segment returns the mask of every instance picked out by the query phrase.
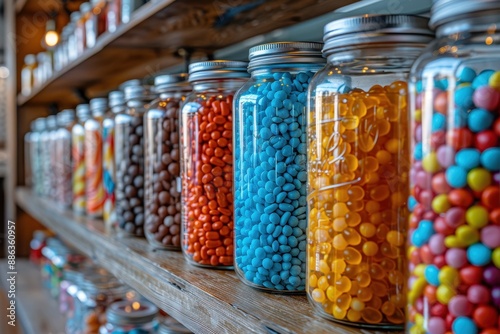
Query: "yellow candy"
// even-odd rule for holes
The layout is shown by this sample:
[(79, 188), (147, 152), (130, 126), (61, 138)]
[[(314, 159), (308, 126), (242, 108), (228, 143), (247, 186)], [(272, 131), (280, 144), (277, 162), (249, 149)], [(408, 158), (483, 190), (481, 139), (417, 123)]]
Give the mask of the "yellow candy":
[(465, 218), (466, 222), (471, 226), (477, 229), (479, 229), (487, 225), (488, 224), (489, 216), (488, 210), (482, 206), (478, 205), (475, 205), (471, 207), (466, 211)]
[(325, 300), (325, 294), (323, 290), (319, 289), (314, 289), (311, 294), (313, 299), (317, 302), (319, 303), (323, 303)]
[(415, 322), (416, 326), (417, 326), (421, 328), (423, 328), (424, 323), (424, 319), (422, 315), (417, 313), (415, 316)]
[(333, 302), (343, 293), (339, 291), (333, 286), (329, 286), (326, 291), (326, 294), (329, 301)]
[(467, 182), (470, 188), (475, 191), (482, 191), (491, 184), (492, 178), (491, 173), (487, 170), (483, 168), (475, 168), (470, 171), (469, 172), (467, 176)]
[(332, 262), (331, 271), (337, 274), (341, 274), (345, 271), (346, 267), (346, 263), (345, 262), (343, 259), (337, 259)]
[(420, 109), (416, 109), (418, 110), (415, 110), (414, 115), (415, 121), (420, 122), (421, 122), (422, 118), (422, 113)]
[(378, 250), (378, 246), (375, 242), (371, 241), (369, 241), (364, 244), (362, 249), (364, 254), (368, 256), (373, 256), (377, 254)]
[(443, 284), (439, 286), (438, 287), (436, 291), (436, 297), (438, 301), (439, 302), (444, 305), (447, 305), (451, 298), (453, 298), (456, 294), (455, 290), (451, 287), (447, 285)]
[(398, 153), (400, 150), (401, 144), (399, 140), (394, 138), (393, 139), (389, 139), (386, 143), (384, 147), (389, 153), (394, 154)]
[(498, 72), (493, 73), (490, 78), (489, 81), (489, 86), (490, 86), (498, 90), (500, 89), (500, 71), (496, 71)]
[(446, 212), (451, 206), (451, 205), (448, 200), (448, 195), (446, 194), (440, 194), (435, 197), (432, 201), (432, 207), (433, 211), (439, 214)]
[(358, 299), (360, 298), (352, 298), (350, 306), (351, 308), (352, 309), (358, 312), (361, 312), (365, 307), (365, 303), (360, 300)]
[(457, 228), (456, 232), (456, 236), (458, 240), (467, 246), (471, 245), (479, 241), (480, 235), (479, 237), (479, 232), (474, 228), (470, 226), (466, 225), (462, 225)]
[(334, 306), (333, 311), (333, 316), (337, 319), (344, 319), (346, 315), (346, 310), (339, 307), (338, 306)]
[(424, 277), (420, 277), (414, 282), (412, 287), (411, 290), (415, 295), (417, 298), (421, 296), (425, 287), (427, 284), (426, 280)]
[(344, 293), (345, 294), (341, 294), (336, 300), (336, 303), (339, 308), (344, 309), (344, 310), (348, 308), (350, 304), (352, 299), (351, 295)]
[(440, 271), (438, 275), (439, 282), (443, 285), (449, 286), (451, 287), (455, 287), (459, 285), (459, 274), (458, 270), (452, 267), (448, 266), (443, 266)]
[(324, 291), (328, 288), (329, 284), (328, 280), (326, 276), (322, 276), (318, 279), (317, 284), (317, 288), (318, 288)]
[(495, 266), (500, 269), (500, 247), (496, 247), (492, 253), (492, 261)]
[(447, 248), (463, 248), (467, 246), (455, 236), (453, 235), (445, 237), (444, 243)]
[(370, 238), (374, 236), (376, 232), (376, 226), (370, 223), (362, 223), (360, 226), (359, 230), (362, 236), (367, 237), (365, 238)]
[(432, 152), (423, 157), (422, 162), (422, 166), (425, 171), (431, 173), (435, 173), (439, 171), (441, 167), (440, 166), (437, 158), (437, 154), (434, 152)]
[(350, 213), (346, 214), (346, 221), (349, 226), (354, 227), (360, 224), (361, 222), (361, 217), (359, 213), (355, 212), (348, 212)]
[(345, 217), (337, 217), (339, 218), (335, 218), (333, 222), (333, 227), (334, 231), (338, 232), (342, 232), (344, 229), (348, 227)]
[(423, 328), (416, 325), (412, 327), (411, 326), (409, 333), (412, 334), (426, 334), (427, 332)]
[(336, 289), (339, 291), (344, 292), (348, 292), (351, 288), (351, 282), (349, 278), (345, 276), (342, 276), (339, 280), (335, 282)]
[(418, 264), (415, 268), (413, 272), (413, 274), (419, 277), (423, 277), (425, 273), (425, 270), (427, 266), (426, 264)]
[(345, 250), (348, 245), (348, 242), (347, 242), (342, 234), (337, 234), (333, 239), (333, 247), (338, 250)]
[(309, 277), (308, 283), (310, 288), (315, 288), (317, 285), (318, 280), (316, 275), (315, 274), (311, 274)]
[(386, 239), (391, 245), (396, 246), (403, 246), (405, 242), (405, 239), (403, 234), (397, 231), (391, 230), (393, 231), (389, 231), (386, 236)]
[(358, 252), (355, 248), (349, 247), (347, 247), (343, 252), (344, 258), (347, 263), (352, 264), (358, 264), (361, 262), (362, 258), (362, 257), (359, 251)]
[(350, 309), (347, 313), (347, 319), (350, 321), (354, 322), (358, 322), (361, 318), (361, 313), (352, 309)]
[(336, 203), (333, 208), (333, 212), (334, 218), (341, 217), (345, 217), (345, 216), (349, 211), (345, 203)]
[(370, 288), (368, 287), (364, 287), (366, 288), (359, 288), (356, 293), (359, 300), (366, 302), (372, 299), (373, 294)]

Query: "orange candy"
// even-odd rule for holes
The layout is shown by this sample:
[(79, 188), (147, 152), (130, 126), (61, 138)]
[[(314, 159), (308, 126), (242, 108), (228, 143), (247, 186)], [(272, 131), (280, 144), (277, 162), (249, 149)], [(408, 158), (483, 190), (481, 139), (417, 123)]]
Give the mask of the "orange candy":
[(493, 327), (498, 324), (497, 323), (498, 312), (495, 308), (491, 306), (482, 305), (477, 307), (473, 314), (473, 318), (476, 324), (481, 328), (488, 328)]
[(495, 208), (499, 205), (500, 201), (500, 190), (498, 186), (490, 186), (483, 190), (483, 191), (481, 195), (481, 201), (484, 206), (490, 209), (494, 209)]
[(464, 189), (454, 189), (449, 192), (448, 197), (448, 201), (454, 206), (456, 206), (464, 208), (468, 208), (473, 203), (474, 199), (470, 192)]
[(458, 150), (469, 147), (471, 146), (473, 137), (472, 138), (472, 134), (469, 129), (462, 128), (458, 128), (460, 129), (455, 129), (448, 131), (447, 136), (447, 141), (448, 145), (452, 146), (455, 150)]

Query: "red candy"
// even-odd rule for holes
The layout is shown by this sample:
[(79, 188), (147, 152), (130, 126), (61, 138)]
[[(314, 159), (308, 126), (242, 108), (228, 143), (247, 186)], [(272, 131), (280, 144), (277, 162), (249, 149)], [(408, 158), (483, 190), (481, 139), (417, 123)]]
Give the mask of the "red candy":
[(467, 190), (463, 189), (455, 189), (451, 191), (450, 191), (448, 195), (448, 201), (454, 206), (456, 206), (464, 208), (468, 208), (473, 203), (474, 199), (472, 195)]
[(458, 150), (471, 146), (472, 142), (472, 134), (470, 130), (463, 128), (459, 128), (461, 129), (455, 129), (448, 131), (447, 138), (447, 143), (455, 149)]
[(489, 217), (491, 222), (496, 225), (500, 225), (500, 208), (497, 208), (490, 212), (490, 213)]
[(431, 183), (432, 189), (435, 193), (440, 194), (445, 194), (450, 192), (452, 188), (449, 186), (446, 180), (445, 175), (442, 171), (433, 177)]
[(498, 136), (496, 137), (500, 137), (500, 118), (498, 118), (495, 122), (493, 126), (493, 129), (495, 133)]
[(473, 318), (477, 325), (481, 328), (487, 328), (495, 326), (497, 321), (498, 313), (498, 311), (494, 308), (495, 307), (482, 305), (477, 307), (473, 314)]
[(474, 144), (478, 150), (482, 152), (483, 151), (489, 148), (495, 147), (497, 145), (498, 139), (499, 134), (495, 134), (495, 132), (491, 130), (486, 130), (480, 132), (476, 134), (474, 142)]
[(479, 267), (471, 265), (465, 267), (460, 270), (460, 277), (462, 281), (463, 282), (470, 285), (479, 284), (481, 283), (483, 275), (483, 269)]
[(500, 191), (499, 187), (495, 186), (490, 186), (483, 190), (483, 191), (481, 195), (481, 201), (483, 205), (490, 209), (495, 209), (498, 205), (500, 202)]

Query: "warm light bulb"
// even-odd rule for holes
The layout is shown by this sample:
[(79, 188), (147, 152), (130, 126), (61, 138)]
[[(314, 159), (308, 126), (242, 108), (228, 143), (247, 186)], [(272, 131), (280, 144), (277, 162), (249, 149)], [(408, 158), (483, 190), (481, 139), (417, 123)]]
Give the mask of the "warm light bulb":
[(135, 311), (136, 310), (140, 309), (140, 303), (138, 302), (134, 302), (132, 303), (132, 307)]
[(53, 47), (57, 44), (59, 40), (59, 36), (57, 32), (53, 31), (47, 31), (45, 35), (45, 42), (48, 47)]

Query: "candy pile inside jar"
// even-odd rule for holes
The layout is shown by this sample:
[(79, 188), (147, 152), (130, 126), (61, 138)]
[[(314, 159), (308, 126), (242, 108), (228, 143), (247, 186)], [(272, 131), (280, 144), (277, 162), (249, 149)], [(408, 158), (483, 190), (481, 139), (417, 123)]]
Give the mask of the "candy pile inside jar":
[(401, 80), (385, 86), (375, 85), (368, 90), (354, 89), (346, 93), (318, 96), (315, 104), (321, 103), (322, 114), (317, 114), (321, 119), (309, 119), (309, 188), (308, 192), (309, 214), (309, 268), (308, 291), (313, 303), (335, 319), (370, 324), (403, 324), (405, 320), (404, 278), (404, 227), (408, 212), (406, 205), (408, 170), (408, 144), (405, 138), (407, 131), (407, 84)]
[[(408, 253), (410, 261), (409, 309), (410, 333), (443, 333), (451, 329), (456, 333), (476, 333), (499, 327), (500, 287), (500, 173), (500, 71), (484, 70), (480, 72), (468, 67), (464, 67), (458, 71), (458, 78), (434, 77), (432, 90), (418, 82), (414, 116), (415, 124), (413, 134), (415, 145), (413, 156), (411, 197), (409, 203), (412, 213), (410, 217), (410, 246)], [(453, 92), (449, 87), (449, 81), (459, 82)]]

